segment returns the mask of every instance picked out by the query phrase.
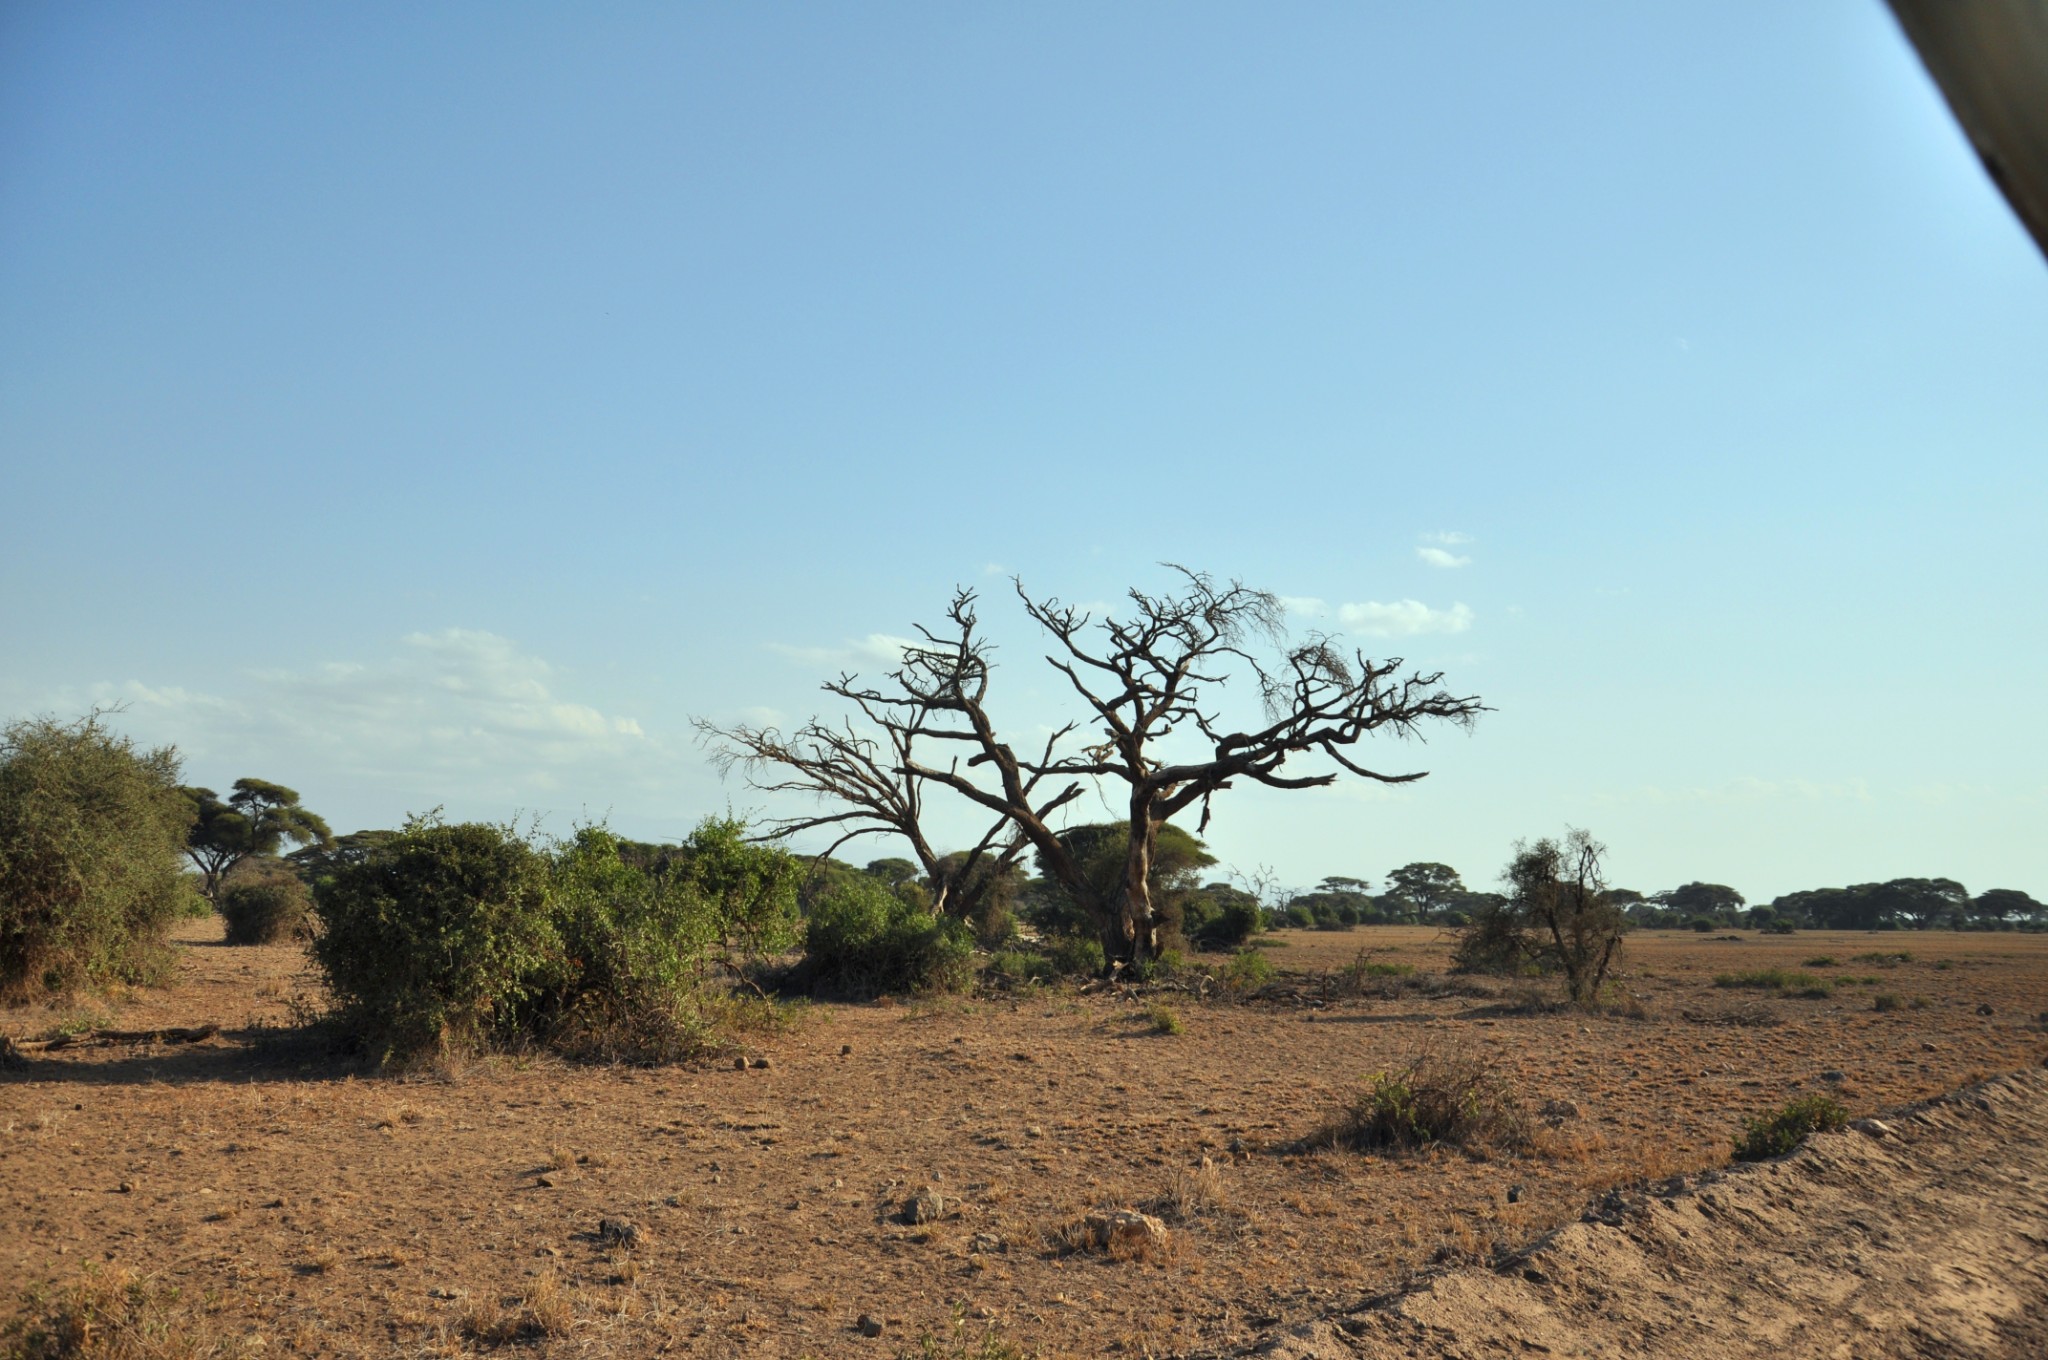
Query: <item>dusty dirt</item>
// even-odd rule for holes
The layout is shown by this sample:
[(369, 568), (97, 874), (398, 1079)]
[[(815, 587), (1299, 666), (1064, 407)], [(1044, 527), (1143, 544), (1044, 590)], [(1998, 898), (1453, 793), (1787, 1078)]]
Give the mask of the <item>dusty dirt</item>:
[[(1814, 1319), (1861, 1309), (1881, 1337), (1924, 1315), (1873, 1263), (1944, 1282), (1951, 1294), (2041, 1299), (2024, 1274), (2000, 1275), (1956, 1235), (1974, 1222), (2038, 1273), (2044, 1233), (2012, 1216), (2016, 1197), (2042, 1202), (2040, 1168), (2007, 1160), (2016, 1114), (1974, 1163), (1935, 1158), (1962, 1106), (1886, 1140), (1843, 1134), (1814, 1153), (1625, 1221), (1617, 1247), (1592, 1247), (1537, 1285), (1518, 1275), (1445, 1269), (1505, 1258), (1579, 1218), (1608, 1189), (1724, 1165), (1743, 1118), (1819, 1090), (1868, 1115), (2041, 1063), (2048, 1050), (2048, 937), (1837, 933), (1632, 936), (1623, 984), (1639, 1016), (1524, 1012), (1511, 996), (1431, 995), (1408, 986), (1320, 1006), (1167, 999), (1186, 1032), (1154, 1034), (1137, 999), (1054, 991), (972, 1002), (815, 1006), (795, 1029), (760, 1043), (767, 1068), (604, 1069), (500, 1058), (405, 1081), (364, 1074), (296, 1036), (289, 1007), (303, 968), (295, 947), (228, 948), (204, 922), (192, 924), (177, 985), (78, 1013), (5, 1012), (0, 1027), (19, 1037), (92, 1021), (128, 1029), (220, 1021), (222, 1035), (197, 1045), (78, 1047), (35, 1057), (0, 1076), (0, 1303), (92, 1263), (178, 1285), (190, 1328), (235, 1349), (327, 1355), (449, 1354), (493, 1349), (481, 1336), (508, 1319), (539, 1316), (550, 1330), (496, 1346), (509, 1352), (896, 1357), (930, 1332), (952, 1353), (954, 1316), (1029, 1355), (1214, 1355), (1270, 1342), (1430, 1355), (1523, 1353), (1522, 1338), (1567, 1354), (1744, 1354), (1734, 1343), (1681, 1352), (1673, 1338), (1750, 1338), (1781, 1354), (2018, 1354), (1988, 1321), (1925, 1351), (1841, 1342)], [(1563, 1101), (1540, 1153), (1488, 1161), (1295, 1149), (1372, 1072), (1430, 1045), (1489, 1055), (1533, 1106)], [(1785, 1221), (1813, 1219), (1812, 1274), (1771, 1266), (1715, 1200), (1753, 1182), (1790, 1192), (1832, 1166), (1833, 1220), (1786, 1202)], [(1440, 973), (1447, 949), (1430, 931), (1283, 932), (1273, 961), (1303, 974), (1343, 966), (1359, 953)], [(1133, 1205), (1170, 1219), (1172, 1244), (1147, 1260), (1059, 1253), (1057, 1233), (1091, 1209)], [(1852, 980), (1820, 1000), (1714, 987), (1713, 975), (1824, 957), (1811, 973)], [(897, 1221), (920, 1186), (936, 1191), (941, 1218)], [(1427, 1288), (1382, 1317), (1358, 1307), (1418, 1280)], [(2042, 1111), (2038, 1077), (1986, 1097)], [(1622, 1297), (1598, 1281), (1626, 1264), (1643, 1283)], [(636, 1245), (603, 1239), (602, 1220), (632, 1225)], [(1910, 961), (1854, 959), (1905, 949)]]

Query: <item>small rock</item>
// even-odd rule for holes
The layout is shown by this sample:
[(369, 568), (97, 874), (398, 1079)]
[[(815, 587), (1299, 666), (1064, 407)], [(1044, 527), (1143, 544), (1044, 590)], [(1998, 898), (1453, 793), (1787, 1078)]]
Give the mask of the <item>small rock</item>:
[(1852, 1122), (1849, 1127), (1855, 1130), (1876, 1138), (1891, 1137), (1893, 1130), (1889, 1125), (1875, 1118), (1864, 1118)]
[(1994, 1008), (1988, 1003), (1980, 1003), (1976, 1009), (1978, 1015), (1983, 1016), (1991, 1016), (1995, 1014)]
[(605, 1218), (600, 1221), (597, 1232), (598, 1239), (601, 1244), (631, 1250), (643, 1244), (645, 1237), (643, 1230), (633, 1223), (624, 1219)]
[(1522, 1271), (1523, 1278), (1532, 1284), (1542, 1284), (1547, 1282), (1548, 1278), (1544, 1272), (1535, 1266), (1529, 1266)]
[(1570, 1100), (1554, 1099), (1545, 1102), (1539, 1109), (1540, 1116), (1554, 1127), (1567, 1121), (1579, 1118), (1581, 1113), (1578, 1106)]
[(1933, 1053), (1939, 1051), (1938, 1046), (1932, 1042), (1923, 1041), (1921, 1045), (1921, 1052)]
[(1032, 1138), (1043, 1138), (1046, 1134), (1041, 1126), (1033, 1125), (1026, 1127), (1025, 1132), (1026, 1136)]
[(440, 1300), (454, 1300), (462, 1297), (461, 1292), (440, 1287), (434, 1287), (427, 1291), (428, 1297)]
[(734, 1069), (743, 1071), (747, 1069), (748, 1065), (747, 1059), (743, 1056), (739, 1056), (734, 1059), (733, 1063)]
[(1004, 1239), (994, 1234), (983, 1232), (974, 1234), (969, 1240), (968, 1249), (971, 1254), (997, 1254), (1005, 1252), (1007, 1245)]
[(1821, 1073), (1821, 1080), (1831, 1084), (1839, 1084), (1846, 1079), (1844, 1071), (1832, 1069)]
[(1090, 1214), (1085, 1221), (1091, 1245), (1104, 1250), (1122, 1250), (1138, 1256), (1166, 1245), (1170, 1235), (1163, 1220), (1132, 1209), (1121, 1209), (1103, 1213)]
[(768, 1070), (771, 1066), (771, 1060), (765, 1056), (761, 1056), (753, 1059), (750, 1064), (751, 1067), (758, 1070)]
[(857, 1329), (863, 1337), (874, 1338), (881, 1336), (883, 1331), (883, 1323), (870, 1314), (862, 1313), (856, 1324)]
[(850, 1056), (853, 1051), (852, 1044), (842, 1044), (840, 1051), (840, 1056)]
[(540, 1174), (537, 1178), (537, 1184), (542, 1188), (557, 1188), (572, 1181), (574, 1177), (572, 1173), (557, 1171), (551, 1171)]
[(1506, 1201), (1511, 1204), (1519, 1202), (1524, 1192), (1524, 1187), (1518, 1184), (1509, 1187), (1506, 1193)]
[(921, 1186), (904, 1202), (900, 1216), (904, 1224), (919, 1225), (936, 1221), (943, 1217), (946, 1206), (944, 1200), (932, 1186)]
[(133, 1193), (136, 1187), (134, 1182), (125, 1180), (119, 1183), (118, 1192), (124, 1194)]

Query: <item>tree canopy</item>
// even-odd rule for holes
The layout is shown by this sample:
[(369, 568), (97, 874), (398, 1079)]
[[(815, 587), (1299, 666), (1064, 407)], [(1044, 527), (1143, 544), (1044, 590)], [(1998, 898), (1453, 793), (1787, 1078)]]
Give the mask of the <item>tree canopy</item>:
[(211, 788), (187, 787), (182, 790), (193, 806), (194, 818), (186, 839), (186, 854), (202, 874), (202, 894), (217, 904), (223, 878), (240, 862), (251, 857), (276, 855), (284, 844), (326, 846), (333, 837), (324, 819), (301, 806), (299, 793), (284, 786), (250, 777), (236, 780), (229, 798), (223, 802)]

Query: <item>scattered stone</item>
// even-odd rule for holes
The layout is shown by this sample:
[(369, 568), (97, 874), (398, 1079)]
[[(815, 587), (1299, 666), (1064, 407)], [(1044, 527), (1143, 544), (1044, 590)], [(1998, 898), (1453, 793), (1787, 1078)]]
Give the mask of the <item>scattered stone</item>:
[(1554, 1099), (1545, 1102), (1539, 1109), (1540, 1116), (1555, 1128), (1567, 1121), (1579, 1118), (1581, 1113), (1578, 1106), (1570, 1100)]
[(134, 1182), (125, 1180), (119, 1183), (118, 1189), (118, 1193), (126, 1194), (133, 1193), (136, 1187)]
[(1938, 1046), (1932, 1042), (1924, 1041), (1921, 1045), (1921, 1052), (1933, 1053), (1939, 1051)]
[(432, 1287), (427, 1292), (428, 1297), (440, 1300), (455, 1300), (463, 1297), (462, 1292), (440, 1287)]
[(1821, 1080), (1831, 1084), (1840, 1084), (1846, 1079), (1844, 1071), (1832, 1069), (1821, 1073)]
[(1864, 1118), (1853, 1121), (1849, 1127), (1872, 1137), (1883, 1138), (1891, 1136), (1893, 1131), (1889, 1125), (1875, 1118)]
[(558, 1188), (575, 1180), (575, 1173), (555, 1170), (541, 1173), (537, 1178), (537, 1185), (542, 1188)]
[(900, 1216), (902, 1222), (915, 1226), (937, 1221), (944, 1215), (946, 1204), (938, 1192), (930, 1185), (919, 1186), (903, 1204)]
[(1524, 1192), (1524, 1186), (1517, 1184), (1509, 1187), (1506, 1193), (1506, 1199), (1508, 1203), (1513, 1204), (1519, 1202)]
[(850, 1056), (853, 1051), (852, 1044), (842, 1044), (840, 1051), (841, 1056)]
[(758, 1070), (768, 1070), (771, 1066), (771, 1060), (765, 1056), (761, 1056), (753, 1059), (750, 1064), (751, 1067)]
[(597, 1233), (600, 1244), (632, 1250), (643, 1244), (645, 1237), (643, 1230), (633, 1223), (623, 1219), (605, 1218), (600, 1220)]
[(733, 1065), (735, 1069), (743, 1071), (747, 1069), (748, 1065), (747, 1059), (743, 1056), (739, 1056), (734, 1058)]
[(969, 1240), (968, 1249), (971, 1254), (998, 1254), (1006, 1252), (1008, 1243), (1002, 1238), (994, 1234), (983, 1232), (974, 1234)]
[(1091, 1213), (1085, 1221), (1090, 1246), (1107, 1251), (1118, 1251), (1141, 1256), (1165, 1246), (1171, 1237), (1164, 1221), (1133, 1209), (1121, 1209), (1103, 1213)]
[(872, 1315), (864, 1312), (858, 1319), (856, 1326), (862, 1336), (875, 1339), (883, 1334), (883, 1323)]
[(1991, 1016), (1995, 1014), (1994, 1008), (1988, 1003), (1980, 1003), (1976, 1009), (1979, 1016)]
[(1032, 1138), (1043, 1138), (1046, 1134), (1041, 1126), (1033, 1125), (1026, 1127), (1025, 1132), (1026, 1136)]

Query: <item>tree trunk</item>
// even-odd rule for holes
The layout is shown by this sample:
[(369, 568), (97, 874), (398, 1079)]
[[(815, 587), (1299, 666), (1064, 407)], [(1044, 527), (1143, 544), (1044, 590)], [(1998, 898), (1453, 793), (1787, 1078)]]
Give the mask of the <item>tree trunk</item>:
[(1119, 957), (1124, 961), (1137, 964), (1156, 958), (1160, 952), (1157, 916), (1151, 900), (1150, 881), (1157, 836), (1157, 824), (1151, 814), (1150, 800), (1148, 796), (1142, 803), (1135, 799), (1129, 825), (1129, 843), (1119, 915), (1119, 935), (1125, 951)]

